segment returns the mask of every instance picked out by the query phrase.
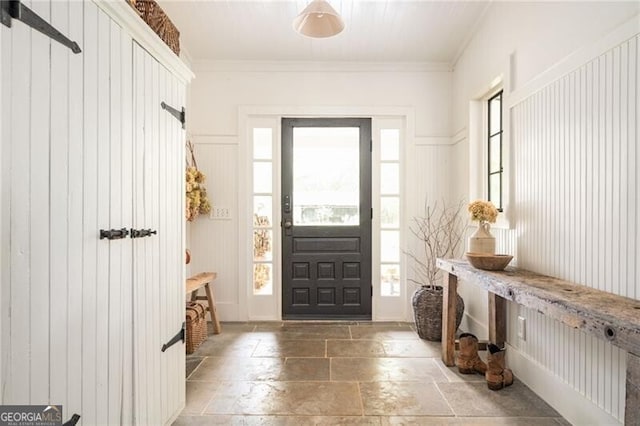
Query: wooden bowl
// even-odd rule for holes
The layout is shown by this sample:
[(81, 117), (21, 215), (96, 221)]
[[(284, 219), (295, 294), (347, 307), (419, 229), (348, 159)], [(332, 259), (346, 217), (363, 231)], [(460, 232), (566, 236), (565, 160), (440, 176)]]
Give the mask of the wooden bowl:
[(465, 255), (469, 261), (471, 265), (478, 269), (493, 271), (500, 271), (504, 269), (510, 262), (513, 258), (513, 255), (499, 254), (495, 255), (479, 253), (466, 253)]

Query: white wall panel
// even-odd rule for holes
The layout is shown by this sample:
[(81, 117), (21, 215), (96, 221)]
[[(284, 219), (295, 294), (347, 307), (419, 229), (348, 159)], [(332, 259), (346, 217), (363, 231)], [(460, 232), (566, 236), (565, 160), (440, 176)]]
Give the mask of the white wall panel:
[[(3, 62), (7, 64), (7, 59), (2, 52), (6, 52), (7, 47), (4, 42), (8, 39), (8, 35), (4, 29), (0, 29), (0, 140), (8, 140), (8, 136), (3, 129), (9, 129), (8, 125), (3, 125), (3, 120), (7, 119), (2, 112), (8, 110), (6, 106), (4, 92), (9, 92), (2, 86), (6, 87), (7, 79), (9, 75), (9, 66), (3, 66)], [(8, 250), (0, 250), (0, 336), (9, 335), (5, 330), (7, 323), (4, 317), (4, 311), (6, 304), (6, 297), (4, 290), (5, 284), (9, 282), (9, 273), (10, 264), (8, 256)], [(5, 242), (5, 235), (10, 235), (8, 215), (3, 206), (9, 206), (8, 200), (4, 191), (0, 191), (0, 243)], [(8, 157), (2, 144), (0, 144), (0, 188), (3, 188), (3, 182), (7, 182), (9, 174), (7, 172), (9, 169)], [(6, 348), (7, 346), (0, 337), (0, 366), (5, 358)], [(4, 373), (0, 367), (0, 383), (4, 383)]]
[[(113, 114), (120, 115), (120, 127), (112, 126), (112, 143), (117, 143), (120, 137), (120, 185), (111, 188), (112, 194), (120, 190), (122, 200), (119, 225), (116, 220), (112, 220), (113, 226), (125, 226), (133, 222), (133, 210), (129, 201), (133, 199), (133, 102), (128, 102), (133, 92), (133, 67), (131, 63), (133, 56), (133, 44), (128, 34), (120, 33), (120, 37), (115, 39), (113, 43), (119, 43), (120, 66), (120, 109), (113, 105)], [(133, 266), (130, 261), (133, 257), (133, 244), (123, 244), (121, 248), (121, 268), (120, 273), (121, 283), (119, 307), (120, 311), (120, 325), (114, 328), (114, 335), (121, 335), (120, 354), (113, 350), (113, 357), (120, 357), (120, 363), (122, 371), (127, 372), (133, 371), (133, 336), (132, 326), (133, 322), (133, 293), (131, 284), (133, 277)], [(118, 421), (122, 424), (133, 424), (133, 374), (123, 374), (121, 378), (121, 417)], [(112, 24), (112, 32), (117, 32), (117, 28)], [(114, 418), (114, 413), (110, 409), (110, 418)], [(117, 305), (119, 301), (114, 300), (113, 304)], [(114, 363), (117, 367), (118, 360)], [(111, 90), (117, 90), (117, 86)], [(114, 69), (115, 74), (119, 71)]]
[[(31, 172), (29, 182), (29, 191), (26, 195), (30, 197), (30, 211), (29, 234), (31, 251), (29, 268), (31, 272), (29, 293), (30, 317), (30, 351), (31, 355), (30, 376), (30, 397), (34, 400), (43, 400), (48, 398), (48, 389), (41, 386), (40, 377), (49, 377), (49, 364), (41, 361), (48, 358), (50, 330), (42, 326), (49, 321), (49, 270), (50, 266), (49, 257), (49, 184), (50, 128), (48, 124), (50, 111), (50, 85), (49, 38), (33, 31), (31, 53), (31, 96), (29, 158)], [(41, 14), (45, 20), (49, 19), (49, 4), (40, 2), (33, 2), (32, 6), (35, 13)]]
[[(513, 107), (513, 143), (516, 148), (514, 169), (516, 186), (517, 225), (515, 231), (495, 231), (500, 245), (508, 252), (517, 252), (519, 266), (579, 283), (605, 291), (637, 299), (640, 293), (636, 262), (640, 255), (640, 237), (637, 232), (639, 211), (637, 203), (640, 180), (637, 173), (638, 73), (638, 37), (634, 37), (538, 91)], [(521, 341), (510, 329), (509, 342), (536, 362), (544, 366), (615, 418), (623, 419), (626, 359), (624, 352), (602, 341), (563, 326), (533, 311), (511, 306), (511, 324), (515, 324), (517, 315), (525, 316), (528, 326), (527, 341)]]
[(205, 214), (190, 224), (191, 234), (192, 270), (197, 272), (204, 271), (216, 271), (218, 275), (214, 285), (217, 308), (220, 316), (227, 320), (239, 320), (238, 312), (239, 292), (248, 290), (238, 281), (238, 239), (237, 235), (238, 219), (238, 144), (229, 142), (212, 144), (207, 142), (207, 138), (194, 137), (196, 158), (199, 168), (207, 177), (205, 184), (212, 206), (229, 207), (231, 211), (231, 220), (211, 220)]
[[(452, 171), (452, 150), (450, 145), (416, 145), (412, 151), (411, 157), (407, 159), (411, 168), (405, 177), (406, 181), (406, 205), (407, 209), (406, 216), (410, 226), (414, 226), (411, 222), (414, 217), (425, 216), (425, 206), (433, 206), (436, 202), (440, 207), (444, 203), (448, 205), (456, 205), (460, 200), (454, 198), (452, 190), (452, 182), (450, 178)], [(412, 234), (407, 233), (406, 249), (413, 253), (421, 253), (420, 244)], [(407, 264), (407, 280), (419, 279), (413, 271), (412, 261), (405, 257)], [(406, 292), (410, 297), (417, 287), (413, 282), (407, 281), (407, 288)], [(414, 314), (411, 307), (407, 311), (410, 317)]]
[[(66, 361), (68, 378), (66, 392), (65, 413), (82, 413), (82, 370), (76, 367), (82, 364), (82, 314), (83, 286), (83, 252), (84, 241), (83, 226), (84, 184), (83, 179), (84, 167), (82, 167), (84, 155), (83, 137), (84, 127), (83, 100), (83, 57), (66, 52), (69, 63), (69, 103), (67, 120), (69, 127), (69, 141), (67, 156), (69, 162), (67, 192), (67, 217), (69, 227), (68, 242), (68, 284), (67, 303), (68, 309), (66, 326), (68, 330)], [(69, 1), (69, 37), (78, 42), (80, 46), (84, 46), (83, 4), (79, 2)]]
[[(30, 108), (31, 36), (30, 31), (23, 27), (15, 27), (7, 37), (11, 42), (11, 49), (5, 49), (3, 54), (8, 55), (11, 66), (11, 81), (4, 88), (12, 89), (3, 95), (10, 99), (9, 114), (3, 110), (4, 123), (12, 123), (7, 131), (9, 137), (3, 140), (3, 152), (10, 157), (11, 178), (3, 183), (5, 188), (10, 187), (9, 205), (3, 205), (4, 210), (10, 214), (10, 234), (3, 235), (5, 239), (3, 245), (8, 242), (11, 234), (10, 261), (10, 283), (16, 283), (15, 286), (5, 284), (2, 288), (4, 300), (8, 302), (3, 320), (8, 326), (3, 340), (7, 343), (7, 336), (12, 342), (6, 349), (4, 362), (10, 362), (13, 368), (7, 369), (3, 378), (7, 386), (3, 386), (3, 400), (6, 405), (30, 399), (30, 384), (17, 372), (30, 370), (30, 362), (28, 358), (17, 354), (30, 353), (29, 334), (24, 325), (30, 324), (29, 287), (25, 284), (30, 281), (30, 248), (29, 215), (24, 213), (29, 211), (30, 205), (29, 189), (30, 185), (30, 155), (29, 146)], [(22, 143), (6, 144), (10, 140), (22, 141)], [(11, 312), (8, 306), (15, 307)]]
[[(52, 342), (64, 342), (64, 344), (51, 346), (52, 369), (51, 373), (50, 396), (51, 400), (65, 400), (68, 386), (68, 368), (66, 357), (68, 338), (68, 330), (66, 326), (68, 307), (68, 273), (69, 231), (67, 197), (50, 197), (50, 235), (49, 246), (51, 266), (50, 270), (51, 276), (50, 280), (51, 298), (50, 303), (51, 313), (50, 338)], [(50, 170), (50, 189), (53, 194), (67, 193), (69, 169), (68, 157), (69, 149), (69, 92), (68, 88), (69, 64), (69, 56), (65, 47), (55, 43), (51, 43), (51, 81), (64, 82), (68, 84), (51, 84), (51, 98), (57, 100), (59, 107), (51, 109)], [(63, 8), (55, 8), (51, 10), (51, 23), (64, 33), (68, 33), (69, 27), (68, 4)], [(62, 328), (58, 324), (66, 324)]]
[(82, 315), (80, 319), (82, 323), (82, 412), (83, 420), (97, 419), (97, 388), (96, 383), (97, 367), (95, 362), (97, 355), (97, 341), (96, 337), (97, 321), (95, 314), (97, 307), (96, 283), (97, 279), (97, 240), (95, 236), (96, 230), (100, 229), (97, 220), (98, 188), (97, 172), (97, 138), (98, 66), (98, 8), (90, 2), (84, 7), (84, 26), (85, 30), (83, 60), (84, 68), (83, 111), (84, 139), (83, 152), (83, 225), (83, 257)]
[[(109, 85), (110, 57), (110, 37), (109, 18), (105, 14), (98, 12), (97, 29), (97, 95), (96, 114), (97, 126), (95, 138), (96, 148), (95, 169), (88, 173), (97, 173), (97, 184), (96, 193), (97, 197), (96, 212), (97, 229), (111, 229), (110, 216), (110, 183), (111, 166), (109, 133), (110, 119), (109, 109), (110, 101)], [(96, 348), (96, 374), (95, 378), (96, 396), (96, 419), (108, 418), (108, 405), (100, 401), (108, 401), (109, 389), (109, 370), (101, 366), (108, 366), (109, 338), (109, 321), (103, 319), (109, 318), (108, 314), (110, 262), (109, 252), (111, 244), (106, 241), (99, 241), (96, 247), (96, 259), (97, 273), (95, 285), (95, 306), (96, 326), (93, 330)]]

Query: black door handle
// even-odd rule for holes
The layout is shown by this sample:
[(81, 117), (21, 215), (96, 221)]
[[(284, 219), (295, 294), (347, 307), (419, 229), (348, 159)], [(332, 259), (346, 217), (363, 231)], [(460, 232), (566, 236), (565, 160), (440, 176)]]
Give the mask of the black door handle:
[(100, 230), (100, 239), (109, 239), (109, 240), (126, 238), (129, 233), (129, 232), (126, 228), (122, 228), (120, 229)]
[(131, 231), (131, 238), (138, 238), (151, 236), (153, 234), (157, 234), (157, 230), (145, 229), (136, 229), (132, 228)]

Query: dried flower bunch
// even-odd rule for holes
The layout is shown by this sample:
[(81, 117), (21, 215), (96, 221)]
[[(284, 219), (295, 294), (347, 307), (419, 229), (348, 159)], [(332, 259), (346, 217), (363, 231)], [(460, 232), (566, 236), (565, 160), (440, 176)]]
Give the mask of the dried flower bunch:
[(482, 200), (475, 200), (468, 205), (468, 210), (471, 216), (471, 221), (477, 221), (484, 222), (495, 223), (498, 215), (498, 211), (494, 205), (491, 202)]
[(254, 286), (256, 290), (262, 289), (270, 280), (270, 269), (268, 265), (262, 263), (254, 264)]
[(206, 188), (204, 186), (205, 176), (202, 172), (198, 170), (195, 160), (193, 144), (189, 141), (187, 141), (187, 148), (189, 149), (191, 156), (191, 164), (188, 164), (186, 170), (186, 208), (185, 212), (187, 221), (193, 221), (200, 213), (207, 214), (211, 211), (211, 206), (207, 196)]
[[(271, 251), (271, 235), (269, 230), (265, 229), (254, 229), (254, 258), (258, 259), (262, 259), (267, 253)], [(254, 213), (254, 225), (257, 226), (266, 227), (270, 226), (270, 222), (267, 216), (260, 216)]]
[(458, 249), (462, 239), (463, 231), (462, 217), (460, 217), (463, 205), (463, 200), (456, 205), (448, 205), (444, 201), (431, 204), (425, 203), (424, 216), (414, 217), (410, 229), (421, 245), (419, 253), (406, 253), (413, 262), (412, 268), (417, 279), (408, 278), (411, 281), (424, 287), (437, 288), (440, 284), (441, 271), (436, 265), (436, 258), (448, 258), (458, 256)]

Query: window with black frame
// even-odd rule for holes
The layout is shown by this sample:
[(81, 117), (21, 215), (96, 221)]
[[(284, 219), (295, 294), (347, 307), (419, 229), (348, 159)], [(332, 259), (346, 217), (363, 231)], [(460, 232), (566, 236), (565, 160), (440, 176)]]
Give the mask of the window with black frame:
[(488, 99), (488, 117), (488, 196), (488, 200), (492, 202), (501, 213), (503, 210), (503, 139), (502, 106), (502, 97), (503, 91), (500, 91)]

